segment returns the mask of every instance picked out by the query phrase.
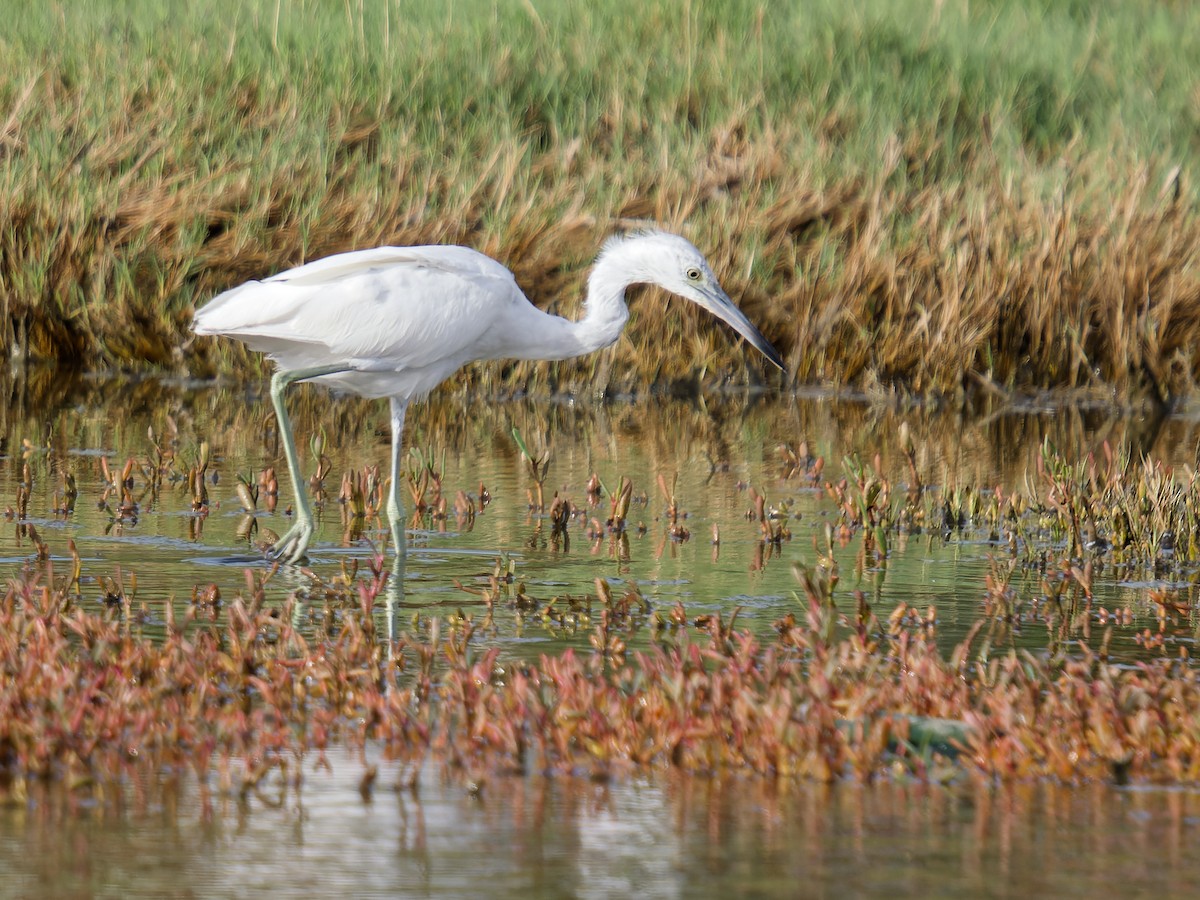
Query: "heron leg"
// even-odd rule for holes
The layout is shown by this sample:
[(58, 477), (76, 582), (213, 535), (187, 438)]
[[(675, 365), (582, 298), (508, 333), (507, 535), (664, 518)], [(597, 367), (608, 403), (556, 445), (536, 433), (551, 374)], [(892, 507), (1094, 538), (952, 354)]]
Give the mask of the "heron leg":
[(322, 367), (290, 371), (277, 371), (272, 378), (270, 392), (281, 435), (295, 498), (295, 521), (291, 528), (276, 542), (272, 550), (274, 558), (290, 564), (298, 563), (305, 555), (315, 529), (315, 519), (304, 488), (292, 428), (284, 400), (284, 394), (288, 386), (294, 382), (348, 370), (344, 367)]
[(406, 555), (406, 543), (404, 525), (404, 511), (401, 499), (401, 483), (400, 460), (402, 444), (402, 436), (407, 405), (407, 401), (396, 397), (391, 397), (391, 431), (392, 435), (391, 462), (391, 484), (387, 508), (389, 523), (391, 529), (394, 549), (398, 559), (403, 560)]
[[(394, 397), (391, 401), (392, 448), (391, 461), (391, 483), (388, 502), (388, 515), (395, 553), (394, 562), (387, 588), (386, 603), (388, 654), (388, 662), (393, 662), (397, 629), (397, 618), (404, 601), (404, 582), (406, 566), (406, 540), (404, 526), (404, 512), (400, 496), (400, 484), (401, 480), (400, 461), (403, 428), (407, 402)], [(390, 679), (388, 685), (389, 692), (392, 683)]]

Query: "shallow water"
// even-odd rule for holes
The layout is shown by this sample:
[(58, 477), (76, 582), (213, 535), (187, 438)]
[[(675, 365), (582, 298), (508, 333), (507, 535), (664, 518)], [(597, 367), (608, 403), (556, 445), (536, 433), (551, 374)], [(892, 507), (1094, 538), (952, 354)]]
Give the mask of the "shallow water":
[(208, 809), (192, 784), (167, 793), (166, 801), (140, 805), (135, 794), (124, 808), (76, 807), (50, 796), (34, 796), (24, 808), (0, 807), (0, 882), (4, 896), (177, 897), (302, 897), (341, 891), (348, 896), (488, 897), (756, 897), (1002, 897), (1193, 896), (1200, 887), (1200, 859), (1191, 851), (1200, 835), (1200, 792), (1041, 784), (1004, 788), (894, 784), (820, 786), (666, 774), (605, 784), (577, 778), (494, 778), (475, 791), (426, 769), (413, 790), (395, 788), (401, 774), (383, 763), (369, 800), (359, 793), (361, 761), (334, 753), (329, 771), (307, 759), (300, 789), (276, 786), (243, 802), (211, 797)]
[[(424, 770), (415, 793), (393, 788), (401, 775), (384, 763), (371, 800), (359, 795), (362, 761), (331, 753), (331, 773), (306, 756), (301, 789), (279, 785), (242, 803), (225, 793), (202, 797), (196, 785), (128, 785), (121, 797), (85, 804), (53, 789), (0, 806), (0, 896), (305, 896), (337, 889), (351, 895), (646, 896), (1091, 896), (1102, 892), (1184, 897), (1200, 887), (1200, 864), (1189, 850), (1200, 835), (1200, 795), (1193, 791), (1026, 785), (996, 791), (967, 784), (775, 785), (760, 779), (706, 779), (663, 773), (602, 783), (572, 778), (494, 777), (473, 793), (462, 779)], [(773, 400), (735, 396), (612, 402), (434, 401), (411, 414), (408, 443), (436, 459), (448, 501), (486, 486), (493, 499), (474, 519), (414, 520), (400, 614), (486, 613), (476, 591), (498, 566), (514, 573), (479, 640), (520, 656), (587, 645), (591, 626), (565, 633), (511, 607), (519, 581), (536, 600), (595, 594), (595, 579), (636, 586), (657, 611), (682, 601), (690, 616), (741, 608), (738, 622), (766, 634), (783, 614), (802, 613), (792, 563), (814, 564), (836, 511), (821, 488), (789, 473), (778, 448), (801, 446), (826, 460), (822, 480), (839, 478), (846, 455), (874, 459), (898, 487), (907, 479), (897, 449), (901, 422), (912, 428), (922, 478), (931, 486), (1013, 487), (1031, 475), (1044, 438), (1076, 455), (1123, 441), (1174, 464), (1196, 464), (1196, 419), (1114, 418), (1102, 409), (1046, 408), (967, 418), (817, 395)], [(288, 486), (263, 389), (150, 381), (91, 381), (50, 397), (5, 384), (11, 401), (0, 410), (0, 512), (15, 499), (27, 469), (32, 486), (26, 519), (0, 519), (0, 572), (42, 567), (27, 526), (33, 524), (48, 548), (56, 578), (70, 569), (69, 540), (83, 557), (82, 603), (99, 609), (117, 581), (147, 609), (146, 633), (160, 629), (166, 603), (215, 584), (227, 600), (245, 589), (247, 574), (270, 570), (255, 542), (265, 529), (287, 529)], [(899, 603), (937, 607), (939, 643), (949, 650), (980, 616), (985, 577), (1004, 549), (971, 531), (896, 537), (885, 565), (859, 566), (857, 540), (832, 546), (841, 572), (836, 601), (851, 616), (859, 589), (882, 619)], [(335, 400), (305, 387), (293, 399), (300, 442), (323, 427), (332, 466), (320, 532), (308, 566), (325, 576), (373, 556), (366, 539), (346, 539), (336, 495), (342, 472), (387, 463), (389, 449), (384, 405)], [(557, 490), (586, 507), (585, 482), (596, 472), (609, 489), (627, 475), (635, 495), (627, 542), (589, 538), (584, 520), (572, 521), (569, 546), (552, 540), (547, 517), (528, 508), (534, 482), (511, 437), (515, 426), (533, 451), (552, 450), (546, 500)], [(1132, 642), (1138, 629), (1155, 626), (1151, 576), (1103, 571), (1096, 578), (1097, 605), (1130, 607), (1135, 620), (1117, 632), (1110, 650), (1130, 663), (1146, 653)], [(244, 535), (235, 475), (256, 476), (268, 464), (280, 468), (280, 508), (253, 517), (260, 534)], [(792, 537), (777, 547), (761, 542), (758, 523), (746, 518), (752, 488), (788, 509)], [(133, 458), (137, 517), (115, 518), (115, 499), (103, 503), (102, 458), (116, 471)], [(195, 516), (183, 477), (203, 440), (211, 446), (209, 515)], [(139, 463), (154, 451), (147, 428), (176, 460), (157, 497), (147, 491)], [(313, 583), (303, 569), (281, 569), (268, 584), (268, 599), (280, 603)], [(673, 489), (691, 535), (685, 542), (668, 538), (659, 476)], [(1045, 653), (1047, 627), (1033, 621), (996, 639)], [(1172, 624), (1170, 652), (1195, 642), (1194, 614)], [(79, 491), (72, 513), (61, 515), (63, 474), (73, 474)], [(1036, 574), (1014, 581), (1023, 598), (1039, 595)], [(1175, 587), (1195, 607), (1193, 575)], [(583, 518), (607, 519), (607, 496)], [(367, 521), (365, 537), (379, 540), (383, 524)]]
[[(1181, 418), (1151, 428), (1143, 419), (1105, 417), (1102, 410), (1038, 409), (971, 420), (919, 408), (899, 411), (825, 394), (772, 400), (740, 396), (630, 402), (433, 401), (410, 414), (406, 461), (416, 467), (417, 450), (440, 471), (449, 514), (411, 518), (400, 622), (414, 611), (485, 613), (479, 592), (498, 568), (514, 576), (497, 601), (496, 627), (482, 637), (523, 655), (588, 644), (588, 622), (575, 634), (547, 628), (535, 612), (555, 598), (595, 596), (597, 578), (620, 591), (633, 584), (657, 611), (682, 603), (690, 616), (740, 609), (738, 623), (764, 633), (783, 615), (804, 612), (792, 564), (815, 565), (820, 554), (831, 551), (841, 577), (834, 598), (852, 616), (859, 590), (881, 620), (899, 603), (937, 608), (939, 644), (949, 650), (979, 617), (988, 571), (1007, 562), (1005, 548), (980, 531), (896, 535), (884, 564), (860, 559), (861, 540), (829, 544), (825, 534), (838, 512), (821, 485), (844, 475), (844, 457), (878, 462), (900, 493), (908, 479), (898, 448), (901, 422), (912, 430), (921, 478), (935, 491), (952, 486), (1011, 489), (1032, 476), (1043, 439), (1081, 452), (1124, 440), (1175, 463), (1195, 462), (1195, 421)], [(0, 508), (12, 504), (27, 470), (32, 486), (25, 520), (0, 519), (0, 571), (28, 565), (37, 552), (23, 525), (35, 526), (59, 575), (70, 569), (69, 540), (83, 560), (82, 600), (93, 605), (137, 580), (134, 606), (146, 605), (146, 631), (161, 627), (165, 603), (215, 584), (226, 599), (245, 591), (247, 571), (269, 571), (260, 543), (290, 526), (291, 492), (263, 387), (96, 381), (56, 400), (11, 404), (1, 432), (7, 453), (0, 457)], [(316, 469), (307, 438), (323, 431), (330, 464), (321, 524), (307, 567), (327, 577), (348, 565), (368, 565), (386, 530), (377, 515), (350, 532), (337, 497), (343, 472), (388, 466), (387, 405), (334, 399), (304, 386), (292, 398), (306, 473)], [(1177, 589), (1194, 602), (1195, 576), (1169, 584), (1148, 573), (1110, 570), (1096, 577), (1097, 606), (1129, 607), (1136, 618), (1114, 635), (1111, 650), (1132, 659), (1142, 653), (1131, 641), (1138, 630), (1158, 625), (1147, 592), (1158, 585)], [(529, 508), (535, 484), (511, 434), (516, 427), (533, 453), (551, 451), (544, 502), (559, 492), (584, 510), (569, 526), (567, 540), (555, 540), (547, 514)], [(623, 475), (632, 481), (634, 498), (625, 539), (589, 537), (611, 514), (608, 496), (589, 502), (585, 487), (594, 473), (611, 492)], [(237, 499), (237, 475), (256, 481), (262, 468), (276, 466), (281, 489), (277, 508), (247, 515)], [(755, 490), (787, 514), (791, 538), (777, 545), (762, 540), (760, 524), (749, 517)], [(185, 478), (203, 440), (211, 447), (208, 514), (195, 515)], [(117, 472), (131, 459), (137, 515), (120, 517), (117, 493), (105, 497), (102, 462)], [(780, 449), (804, 445), (826, 465), (816, 483), (790, 472)], [(157, 496), (149, 491), (140, 467), (156, 453), (147, 430), (174, 460)], [(313, 584), (303, 570), (289, 566), (268, 583), (267, 597), (279, 602)], [(1045, 624), (1033, 621), (995, 640), (1038, 650), (1050, 641)], [(661, 482), (674, 492), (689, 539), (671, 538)], [(459, 491), (477, 503), (481, 484), (493, 498), (472, 520), (454, 515), (453, 503)], [(1027, 602), (1041, 595), (1040, 573), (1019, 571), (1012, 584)], [(1194, 624), (1173, 622), (1168, 651), (1195, 643)], [(73, 474), (79, 493), (71, 513), (62, 516), (64, 475)], [(531, 615), (509, 609), (523, 584)], [(1098, 635), (1079, 631), (1071, 639), (1096, 641)]]

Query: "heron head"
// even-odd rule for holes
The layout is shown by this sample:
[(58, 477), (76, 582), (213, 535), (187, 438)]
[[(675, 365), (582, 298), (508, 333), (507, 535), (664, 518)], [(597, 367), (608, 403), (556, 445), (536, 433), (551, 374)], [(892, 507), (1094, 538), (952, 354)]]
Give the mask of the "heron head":
[[(784, 364), (778, 352), (736, 305), (722, 288), (704, 255), (686, 238), (665, 232), (656, 231), (615, 239), (634, 264), (634, 281), (654, 284), (694, 302), (731, 326), (778, 368), (784, 369)], [(605, 249), (607, 253), (613, 246), (612, 242)]]

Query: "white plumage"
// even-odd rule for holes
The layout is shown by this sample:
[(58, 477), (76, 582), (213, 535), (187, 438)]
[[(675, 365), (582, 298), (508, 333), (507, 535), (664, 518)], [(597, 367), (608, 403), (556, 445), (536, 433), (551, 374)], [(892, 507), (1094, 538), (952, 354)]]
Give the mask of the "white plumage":
[(408, 403), (424, 395), (469, 361), (491, 359), (562, 359), (582, 355), (615, 342), (629, 316), (623, 295), (630, 284), (651, 282), (693, 301), (727, 322), (781, 369), (781, 357), (721, 289), (702, 254), (683, 237), (655, 231), (607, 241), (590, 274), (584, 316), (577, 322), (544, 313), (527, 300), (507, 268), (470, 248), (450, 246), (387, 247), (336, 254), (224, 292), (197, 312), (192, 327), (197, 334), (232, 337), (269, 356), (278, 366), (271, 390), (296, 494), (296, 523), (275, 547), (276, 556), (292, 563), (304, 556), (314, 530), (313, 515), (303, 491), (291, 428), (283, 401), (283, 392), (292, 381), (311, 380), (366, 397), (392, 398), (392, 482), (389, 497), (389, 518), (397, 551), (403, 553), (402, 511), (399, 498), (399, 456), (404, 416)]
[(497, 329), (525, 314), (537, 312), (521, 293), (508, 269), (467, 247), (376, 248), (329, 257), (223, 293), (197, 313), (194, 330), (202, 334), (218, 334), (239, 339), (252, 349), (267, 353), (284, 371), (326, 366), (335, 360), (349, 370), (315, 379), (328, 385), (368, 397), (425, 394), (468, 360), (488, 357), (478, 353), (487, 343), (503, 344)]

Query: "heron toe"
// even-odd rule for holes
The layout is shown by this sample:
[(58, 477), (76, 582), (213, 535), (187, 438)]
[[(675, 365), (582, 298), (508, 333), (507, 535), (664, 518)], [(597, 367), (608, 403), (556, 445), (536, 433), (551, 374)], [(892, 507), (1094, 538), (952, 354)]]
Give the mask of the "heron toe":
[(305, 556), (314, 532), (313, 526), (305, 522), (297, 522), (275, 543), (270, 552), (271, 557), (276, 560), (288, 564), (298, 564)]

